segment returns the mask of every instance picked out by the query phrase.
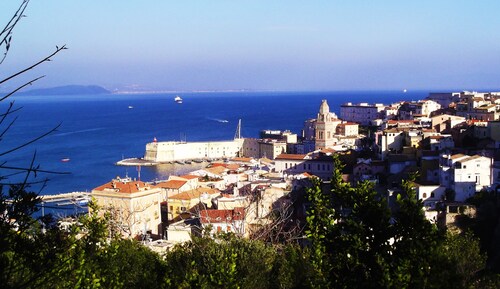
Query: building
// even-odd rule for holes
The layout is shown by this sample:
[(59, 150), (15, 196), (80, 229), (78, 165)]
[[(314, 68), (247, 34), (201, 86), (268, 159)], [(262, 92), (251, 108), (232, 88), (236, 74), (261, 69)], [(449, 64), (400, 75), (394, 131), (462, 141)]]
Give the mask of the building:
[(371, 105), (367, 103), (351, 104), (353, 103), (349, 102), (344, 104), (340, 108), (340, 118), (345, 121), (358, 123), (362, 125), (371, 125), (373, 121), (382, 117), (381, 111), (382, 112), (385, 110), (385, 106), (382, 104), (375, 104)]
[(218, 209), (202, 210), (200, 213), (200, 220), (202, 227), (206, 229), (209, 228), (212, 236), (219, 233), (234, 233), (241, 236), (245, 235), (245, 209), (241, 207), (237, 207), (230, 210)]
[(177, 220), (178, 217), (182, 217), (184, 219), (189, 218), (193, 215), (198, 216), (200, 211), (205, 209), (212, 208), (212, 199), (220, 195), (220, 191), (216, 189), (213, 189), (205, 187), (201, 187), (196, 189), (191, 190), (174, 195), (168, 198), (168, 220)]
[(391, 152), (396, 153), (402, 150), (404, 145), (405, 137), (404, 130), (396, 128), (392, 128), (394, 129), (389, 129), (385, 130), (380, 133), (378, 133), (377, 142), (381, 159), (385, 159), (386, 156)]
[(450, 131), (453, 127), (460, 123), (465, 122), (466, 119), (464, 117), (445, 114), (441, 114), (443, 115), (438, 115), (431, 118), (432, 124), (432, 128), (436, 130), (438, 132)]
[(106, 212), (111, 214), (111, 218), (114, 224), (111, 229), (115, 230), (125, 237), (135, 237), (144, 234), (148, 234), (161, 235), (161, 209), (160, 205), (166, 198), (161, 189), (140, 181), (134, 181), (129, 178), (117, 178), (92, 190), (91, 195), (102, 209), (102, 213)]
[(427, 99), (432, 100), (440, 104), (442, 108), (446, 108), (450, 106), (450, 104), (458, 102), (460, 98), (460, 93), (458, 92), (450, 92), (446, 93), (430, 93)]
[(463, 202), (468, 198), (473, 196), (478, 191), (484, 188), (489, 188), (492, 183), (492, 159), (490, 158), (478, 155), (471, 156), (462, 154), (457, 154), (453, 155), (443, 155), (440, 161), (440, 183), (447, 188), (453, 190), (455, 193), (455, 201)]
[(350, 122), (345, 122), (338, 124), (336, 130), (336, 134), (342, 136), (358, 136), (359, 132), (359, 125), (358, 123)]
[(334, 137), (336, 133), (336, 129), (338, 124), (343, 122), (339, 119), (338, 119), (336, 115), (330, 111), (328, 104), (326, 100), (322, 100), (315, 124), (315, 148), (318, 150), (333, 146), (336, 144), (336, 138)]
[(332, 176), (333, 170), (333, 159), (331, 156), (323, 155), (318, 155), (314, 156), (310, 154), (309, 155), (287, 154), (280, 154), (275, 160), (275, 171), (287, 175), (297, 175), (306, 172), (310, 174), (326, 180)]
[(146, 151), (144, 156), (144, 160), (157, 163), (178, 161), (179, 160), (208, 159), (230, 158), (239, 156), (243, 143), (243, 139), (238, 138), (230, 141), (197, 142), (178, 142), (174, 141), (164, 142), (160, 142), (154, 141), (150, 143), (146, 144)]

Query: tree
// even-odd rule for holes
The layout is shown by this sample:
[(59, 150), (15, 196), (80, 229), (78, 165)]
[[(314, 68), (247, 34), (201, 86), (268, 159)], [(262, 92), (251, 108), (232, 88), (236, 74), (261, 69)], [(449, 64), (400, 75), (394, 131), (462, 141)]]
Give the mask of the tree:
[(311, 205), (307, 216), (308, 226), (307, 234), (311, 244), (311, 261), (315, 274), (311, 279), (312, 287), (345, 288), (422, 288), (443, 287), (445, 283), (439, 278), (443, 276), (436, 269), (445, 261), (442, 253), (438, 254), (442, 244), (439, 232), (435, 226), (425, 219), (421, 202), (417, 200), (411, 180), (404, 181), (397, 202), (398, 208), (392, 215), (384, 196), (377, 193), (372, 182), (363, 182), (354, 187), (342, 181), (342, 164), (338, 158), (334, 156), (334, 170), (331, 182), (328, 187), (318, 181), (308, 192)]

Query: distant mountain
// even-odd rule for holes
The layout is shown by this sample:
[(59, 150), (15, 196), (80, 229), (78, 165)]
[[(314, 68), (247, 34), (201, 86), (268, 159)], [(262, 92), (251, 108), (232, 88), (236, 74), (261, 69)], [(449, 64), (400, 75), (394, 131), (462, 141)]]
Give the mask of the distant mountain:
[(69, 85), (65, 86), (61, 86), (49, 88), (41, 89), (35, 89), (21, 92), (16, 95), (90, 95), (103, 94), (107, 94), (111, 93), (111, 92), (102, 87), (94, 85), (87, 86), (81, 85)]

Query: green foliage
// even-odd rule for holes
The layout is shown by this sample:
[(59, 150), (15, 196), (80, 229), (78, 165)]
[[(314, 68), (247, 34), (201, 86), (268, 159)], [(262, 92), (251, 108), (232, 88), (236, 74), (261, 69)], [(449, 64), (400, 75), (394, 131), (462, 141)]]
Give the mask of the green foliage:
[(192, 241), (176, 247), (164, 257), (167, 265), (166, 274), (166, 283), (168, 288), (269, 288), (272, 279), (273, 265), (277, 252), (271, 247), (266, 246), (262, 242), (252, 241), (234, 237), (220, 239), (196, 238)]
[(312, 244), (311, 263), (314, 269), (314, 275), (310, 277), (311, 287), (346, 288), (442, 288), (457, 274), (458, 267), (453, 267), (455, 271), (443, 269), (443, 264), (458, 263), (458, 256), (454, 259), (448, 256), (444, 250), (444, 238), (433, 224), (426, 220), (421, 203), (416, 197), (411, 177), (402, 183), (402, 191), (397, 197), (397, 211), (392, 215), (385, 198), (377, 193), (372, 183), (367, 182), (359, 183), (355, 188), (342, 181), (341, 171), (342, 165), (336, 156), (334, 160), (335, 169), (333, 174), (329, 192), (317, 181), (308, 193), (311, 205), (308, 215), (308, 237)]

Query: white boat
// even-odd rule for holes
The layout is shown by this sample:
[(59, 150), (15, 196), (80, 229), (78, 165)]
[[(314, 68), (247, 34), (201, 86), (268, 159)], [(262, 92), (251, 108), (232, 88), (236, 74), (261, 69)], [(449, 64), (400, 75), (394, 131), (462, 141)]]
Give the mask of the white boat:
[(180, 102), (181, 104), (183, 100), (182, 99), (180, 96), (176, 96), (174, 99), (175, 102), (180, 104)]

